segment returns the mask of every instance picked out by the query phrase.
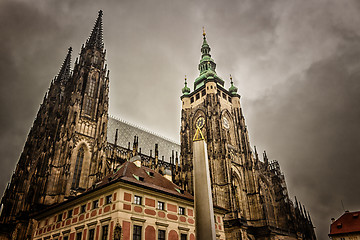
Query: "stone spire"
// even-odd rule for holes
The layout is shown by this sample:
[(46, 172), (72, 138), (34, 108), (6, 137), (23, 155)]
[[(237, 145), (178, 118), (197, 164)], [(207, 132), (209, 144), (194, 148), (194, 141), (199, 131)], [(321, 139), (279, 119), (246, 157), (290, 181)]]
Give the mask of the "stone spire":
[(98, 13), (98, 16), (93, 29), (89, 38), (86, 43), (86, 46), (89, 47), (95, 47), (99, 49), (103, 49), (104, 48), (103, 37), (102, 18), (103, 13), (101, 9)]
[(71, 55), (72, 49), (73, 48), (69, 47), (67, 55), (63, 63), (58, 75), (55, 80), (55, 81), (64, 83), (65, 82), (69, 79), (70, 75), (70, 71), (71, 71), (70, 67), (71, 61)]

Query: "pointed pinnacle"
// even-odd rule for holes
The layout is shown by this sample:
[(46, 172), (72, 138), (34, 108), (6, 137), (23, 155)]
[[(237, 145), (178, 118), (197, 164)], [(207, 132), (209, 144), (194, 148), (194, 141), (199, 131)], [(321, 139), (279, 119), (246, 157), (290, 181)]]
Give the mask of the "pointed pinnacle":
[(96, 47), (100, 49), (103, 49), (104, 45), (103, 41), (103, 37), (102, 20), (103, 12), (101, 9), (98, 14), (98, 16), (93, 29), (89, 38), (86, 45), (89, 47)]
[(71, 68), (70, 70), (71, 57), (72, 47), (69, 47), (67, 55), (63, 63), (58, 75), (55, 80), (55, 82), (64, 82), (68, 80), (70, 76), (70, 74)]

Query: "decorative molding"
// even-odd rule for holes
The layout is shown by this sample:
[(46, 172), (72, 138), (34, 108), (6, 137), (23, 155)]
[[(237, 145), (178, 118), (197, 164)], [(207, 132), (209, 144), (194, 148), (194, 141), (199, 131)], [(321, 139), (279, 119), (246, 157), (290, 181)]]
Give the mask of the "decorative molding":
[(111, 220), (111, 217), (106, 217), (108, 218), (101, 219), (100, 222), (103, 223)]
[(76, 227), (74, 228), (77, 230), (82, 229), (86, 226), (84, 224)]
[(168, 227), (169, 225), (169, 224), (161, 222), (156, 221), (155, 224), (159, 226), (161, 226)]
[(97, 224), (97, 220), (94, 221), (89, 223), (87, 223), (88, 228), (89, 227)]
[(147, 220), (145, 219), (135, 217), (131, 217), (131, 220), (140, 222), (144, 222)]
[(64, 235), (70, 233), (71, 229), (67, 229), (69, 230), (62, 231), (62, 235)]
[(178, 226), (178, 229), (182, 231), (188, 231), (191, 229), (184, 227)]

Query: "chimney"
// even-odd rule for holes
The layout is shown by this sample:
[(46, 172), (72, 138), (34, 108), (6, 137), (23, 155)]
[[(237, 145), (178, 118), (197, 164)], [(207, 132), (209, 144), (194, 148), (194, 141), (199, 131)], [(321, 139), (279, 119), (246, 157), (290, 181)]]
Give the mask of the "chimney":
[(142, 163), (141, 159), (142, 158), (138, 155), (135, 156), (130, 159), (130, 162), (133, 162), (137, 167), (141, 167), (142, 164), (140, 163)]
[(172, 182), (172, 173), (170, 169), (165, 169), (164, 172), (164, 177), (170, 181)]

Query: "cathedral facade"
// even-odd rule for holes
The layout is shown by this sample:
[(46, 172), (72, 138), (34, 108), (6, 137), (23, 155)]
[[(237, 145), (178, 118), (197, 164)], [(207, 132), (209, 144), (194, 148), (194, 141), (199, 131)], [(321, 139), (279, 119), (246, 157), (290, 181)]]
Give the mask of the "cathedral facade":
[(36, 222), (32, 216), (44, 208), (70, 200), (83, 194), (127, 161), (136, 158), (140, 159), (142, 166), (151, 169), (172, 180), (181, 190), (193, 194), (192, 155), (192, 140), (197, 126), (201, 129), (207, 143), (214, 206), (225, 210), (224, 221), (224, 228), (227, 239), (316, 239), (310, 216), (303, 206), (297, 202), (293, 203), (288, 196), (286, 184), (278, 162), (268, 160), (265, 152), (261, 161), (256, 151), (251, 148), (238, 92), (232, 81), (229, 89), (224, 89), (224, 80), (217, 75), (215, 61), (211, 58), (209, 45), (204, 32), (199, 69), (200, 75), (194, 82), (193, 92), (187, 85), (186, 78), (181, 99), (182, 107), (180, 137), (181, 135), (181, 146), (156, 135), (109, 116), (108, 112), (109, 72), (105, 63), (106, 51), (104, 47), (102, 29), (102, 11), (100, 11), (90, 36), (82, 47), (79, 56), (71, 71), (71, 48), (70, 48), (58, 75), (54, 78), (44, 98), (27, 139), (22, 153), (1, 201), (2, 207), (0, 218), (0, 239), (32, 239)]

